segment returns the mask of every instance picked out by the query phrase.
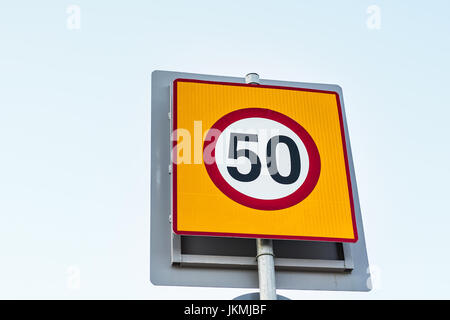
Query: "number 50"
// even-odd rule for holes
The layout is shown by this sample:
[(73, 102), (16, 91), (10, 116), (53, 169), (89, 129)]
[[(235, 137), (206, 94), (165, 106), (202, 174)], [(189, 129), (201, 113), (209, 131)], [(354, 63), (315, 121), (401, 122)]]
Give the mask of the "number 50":
[[(295, 142), (290, 137), (282, 135), (272, 137), (268, 142), (266, 149), (267, 168), (272, 179), (281, 184), (292, 184), (299, 178), (301, 166), (299, 150)], [(242, 182), (251, 182), (258, 178), (261, 172), (261, 161), (256, 153), (247, 149), (237, 149), (238, 141), (253, 142), (258, 142), (258, 135), (256, 134), (231, 133), (228, 157), (231, 159), (237, 159), (240, 157), (244, 157), (250, 159), (251, 168), (249, 172), (243, 175), (236, 167), (227, 166), (227, 169), (230, 175), (235, 179)], [(282, 176), (279, 172), (276, 159), (276, 148), (279, 143), (285, 144), (289, 150), (291, 167), (290, 172), (287, 176)]]

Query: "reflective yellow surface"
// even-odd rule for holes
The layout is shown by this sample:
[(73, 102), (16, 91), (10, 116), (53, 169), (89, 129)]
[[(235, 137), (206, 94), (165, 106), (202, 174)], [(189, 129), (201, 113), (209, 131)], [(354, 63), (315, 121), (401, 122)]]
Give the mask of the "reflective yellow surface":
[[(177, 127), (189, 130), (192, 136), (191, 151), (191, 164), (182, 163), (177, 165), (177, 227), (178, 231), (251, 234), (322, 238), (336, 238), (354, 240), (354, 235), (344, 153), (337, 101), (335, 93), (323, 93), (281, 89), (186, 82), (178, 82), (177, 99)], [(321, 159), (321, 173), (316, 187), (308, 197), (296, 205), (282, 210), (266, 211), (249, 208), (230, 199), (219, 190), (211, 180), (203, 164), (194, 164), (194, 154), (198, 155), (199, 145), (194, 144), (194, 121), (201, 121), (203, 134), (220, 118), (231, 111), (244, 108), (266, 108), (285, 114), (306, 129), (316, 143)], [(196, 129), (199, 132), (198, 123)]]

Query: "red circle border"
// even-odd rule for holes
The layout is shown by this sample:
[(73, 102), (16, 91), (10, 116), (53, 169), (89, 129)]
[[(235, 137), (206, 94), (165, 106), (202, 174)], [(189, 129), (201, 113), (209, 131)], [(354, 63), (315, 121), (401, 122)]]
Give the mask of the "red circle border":
[[(288, 208), (297, 204), (304, 200), (314, 189), (319, 179), (321, 167), (320, 157), (318, 149), (314, 141), (308, 132), (298, 123), (289, 117), (283, 114), (269, 109), (261, 108), (246, 108), (233, 111), (225, 115), (221, 118), (211, 127), (206, 136), (203, 148), (203, 157), (205, 157), (205, 149), (209, 147), (213, 150), (211, 154), (213, 161), (204, 161), (204, 164), (211, 179), (218, 189), (222, 191), (227, 197), (240, 204), (254, 209), (263, 210), (279, 210)], [(224, 179), (220, 173), (215, 160), (215, 145), (219, 136), (214, 138), (213, 135), (215, 130), (222, 132), (231, 124), (235, 122), (247, 118), (263, 118), (279, 122), (287, 127), (297, 134), (304, 144), (309, 157), (309, 170), (306, 178), (302, 185), (295, 191), (288, 196), (277, 199), (260, 199), (248, 196), (235, 189)]]

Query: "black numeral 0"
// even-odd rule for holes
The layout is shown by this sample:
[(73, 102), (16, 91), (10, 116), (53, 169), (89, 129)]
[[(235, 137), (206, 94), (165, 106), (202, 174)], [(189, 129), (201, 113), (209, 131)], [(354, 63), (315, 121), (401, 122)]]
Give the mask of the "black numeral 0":
[[(299, 178), (301, 167), (300, 156), (298, 148), (294, 141), (290, 137), (280, 135), (271, 138), (268, 142), (266, 151), (267, 159), (267, 167), (272, 178), (277, 182), (281, 184), (292, 184)], [(237, 149), (238, 141), (254, 142), (258, 142), (258, 136), (255, 134), (249, 134), (231, 133), (230, 135), (229, 158), (236, 159), (239, 157), (245, 157), (249, 159), (251, 164), (251, 169), (249, 173), (243, 174), (238, 171), (236, 167), (227, 166), (227, 169), (230, 175), (236, 180), (244, 182), (251, 182), (259, 177), (261, 170), (261, 163), (257, 154), (250, 150), (246, 149)], [(291, 168), (289, 175), (283, 176), (279, 173), (276, 160), (276, 148), (279, 143), (283, 143), (289, 148)]]
[[(279, 135), (281, 136), (274, 136), (268, 141), (266, 153), (267, 155), (267, 166), (270, 174), (273, 179), (277, 182), (281, 184), (292, 184), (298, 179), (300, 175), (301, 165), (299, 151), (297, 146), (293, 140), (289, 137)], [(283, 176), (279, 173), (276, 160), (276, 148), (279, 143), (284, 143), (288, 147), (290, 156), (290, 160), (291, 166), (289, 175)]]

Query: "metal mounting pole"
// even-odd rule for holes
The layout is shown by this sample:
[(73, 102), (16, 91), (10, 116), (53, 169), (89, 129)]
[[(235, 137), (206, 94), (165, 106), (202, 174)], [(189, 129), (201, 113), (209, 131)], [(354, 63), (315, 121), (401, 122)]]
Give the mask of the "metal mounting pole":
[[(268, 239), (256, 239), (257, 254), (256, 257), (258, 265), (258, 272), (260, 292), (260, 300), (277, 300), (275, 280), (275, 271), (274, 262), (273, 245), (272, 240)], [(260, 84), (259, 75), (255, 73), (250, 73), (246, 75), (245, 80), (247, 84)]]
[(275, 280), (275, 273), (274, 262), (273, 247), (272, 240), (268, 239), (256, 239), (257, 253), (258, 270), (260, 293), (260, 300), (277, 300)]

